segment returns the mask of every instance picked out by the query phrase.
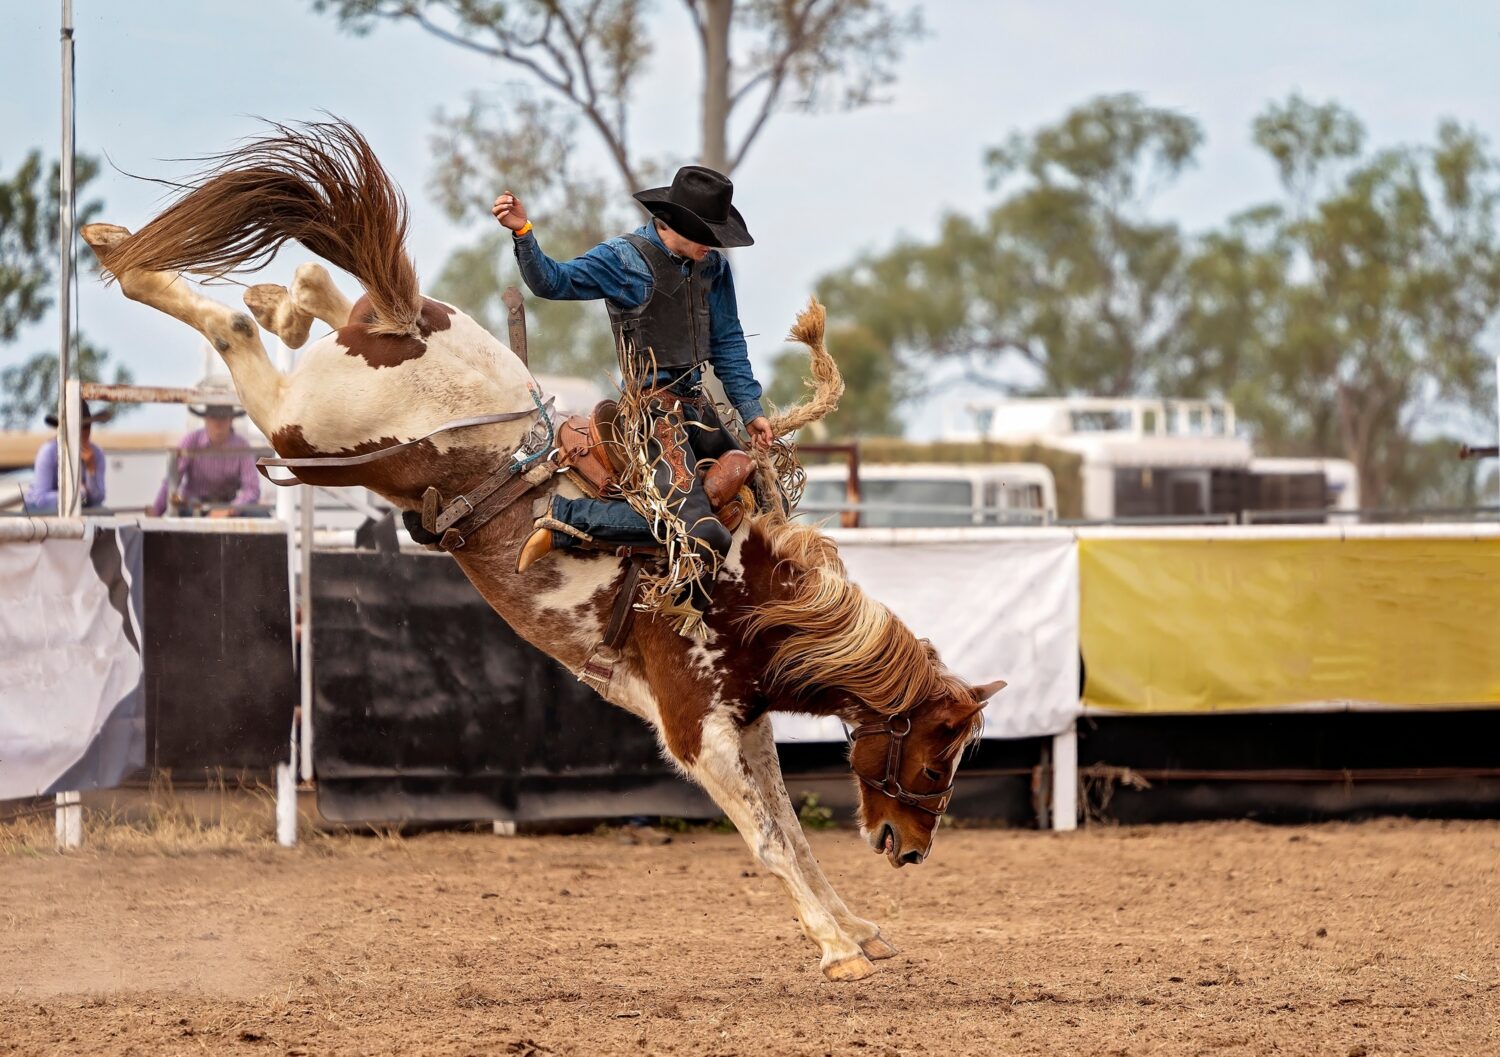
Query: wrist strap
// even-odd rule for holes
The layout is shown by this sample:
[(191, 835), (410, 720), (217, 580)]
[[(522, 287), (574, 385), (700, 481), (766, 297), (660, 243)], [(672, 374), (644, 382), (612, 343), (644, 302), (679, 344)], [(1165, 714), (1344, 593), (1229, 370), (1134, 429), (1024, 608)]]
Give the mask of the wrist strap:
[(528, 220), (521, 229), (517, 230), (514, 234), (514, 238), (520, 238), (525, 236), (533, 231), (533, 226), (532, 222)]

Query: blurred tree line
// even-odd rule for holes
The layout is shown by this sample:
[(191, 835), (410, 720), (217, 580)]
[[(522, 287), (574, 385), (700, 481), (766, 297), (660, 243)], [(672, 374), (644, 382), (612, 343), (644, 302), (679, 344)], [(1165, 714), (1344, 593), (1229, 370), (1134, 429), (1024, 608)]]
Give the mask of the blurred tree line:
[[(433, 289), (436, 295), (460, 305), (491, 331), (503, 334), (506, 315), (500, 298), (505, 287), (521, 283), (507, 233), (489, 215), (490, 202), (505, 189), (520, 195), (551, 256), (565, 260), (646, 220), (628, 196), (635, 191), (667, 181), (680, 163), (700, 162), (732, 176), (777, 113), (851, 110), (878, 103), (905, 45), (924, 32), (917, 9), (884, 0), (681, 0), (669, 13), (641, 0), (311, 0), (312, 10), (331, 14), (345, 30), (363, 36), (382, 24), (413, 26), (464, 51), (491, 59), (497, 70), (524, 80), (470, 96), (461, 110), (439, 112), (432, 138), (434, 196), (453, 220), (475, 225), (484, 234), (448, 259)], [(527, 311), (539, 366), (550, 372), (601, 375), (612, 369), (615, 357), (606, 317), (597, 305), (529, 300)], [(683, 114), (698, 115), (697, 150), (688, 155), (646, 155), (639, 149), (634, 94), (652, 60), (673, 71), (682, 92)], [(614, 180), (581, 171), (575, 160), (580, 130), (606, 151)], [(688, 30), (688, 48), (660, 54), (655, 43), (684, 28)]]
[[(854, 368), (836, 428), (848, 433), (896, 432), (898, 403), (955, 383), (1023, 395), (1168, 395), (1230, 398), (1263, 454), (1343, 456), (1358, 466), (1363, 505), (1475, 503), (1475, 468), (1454, 458), (1457, 442), (1490, 438), (1495, 409), (1493, 325), (1500, 302), (1497, 161), (1477, 133), (1445, 120), (1429, 145), (1370, 150), (1362, 122), (1337, 104), (1315, 104), (1296, 96), (1269, 106), (1253, 121), (1252, 136), (1280, 174), (1281, 197), (1230, 217), (1221, 228), (1192, 235), (1152, 214), (1153, 199), (1193, 162), (1204, 133), (1193, 119), (1120, 94), (1093, 100), (1046, 127), (1013, 136), (984, 156), (997, 201), (981, 217), (947, 215), (931, 240), (906, 240), (821, 279), (818, 289), (833, 317), (858, 324), (833, 333), (829, 348)], [(771, 398), (787, 400), (797, 392), (799, 359), (788, 352), (778, 363)]]
[[(981, 216), (948, 215), (929, 239), (908, 240), (850, 263), (817, 284), (835, 322), (828, 339), (849, 386), (830, 431), (837, 435), (899, 435), (901, 405), (955, 384), (1023, 395), (1173, 395), (1230, 398), (1264, 454), (1347, 456), (1358, 466), (1364, 504), (1465, 503), (1475, 499), (1474, 467), (1451, 458), (1456, 440), (1485, 438), (1494, 407), (1493, 370), (1482, 344), (1500, 303), (1496, 160), (1476, 132), (1444, 121), (1430, 144), (1372, 150), (1361, 122), (1344, 108), (1295, 97), (1266, 107), (1250, 131), (1281, 177), (1278, 198), (1231, 217), (1215, 230), (1189, 233), (1157, 212), (1157, 197), (1193, 165), (1205, 135), (1195, 120), (1127, 94), (1097, 98), (1029, 134), (1016, 133), (983, 155), (995, 201)], [(554, 255), (565, 258), (639, 222), (626, 193), (665, 179), (678, 163), (694, 159), (732, 174), (775, 114), (859, 108), (880, 102), (905, 46), (923, 33), (917, 7), (886, 0), (685, 0), (670, 14), (640, 0), (308, 0), (357, 35), (385, 24), (414, 26), (521, 79), (436, 116), (432, 191), (451, 216), (485, 232), (447, 261), (435, 289), (497, 332), (505, 319), (499, 293), (519, 279), (505, 233), (489, 225), (488, 204), (503, 188), (521, 193)], [(597, 375), (613, 364), (612, 344), (598, 306), (534, 302), (529, 306), (546, 370)], [(634, 94), (652, 61), (679, 73), (685, 111), (700, 118), (695, 154), (645, 156), (636, 144)], [(799, 399), (806, 356), (790, 349), (777, 359), (768, 395), (783, 404)], [(575, 158), (581, 133), (605, 149), (613, 179), (582, 171)], [(674, 17), (690, 30), (688, 49), (657, 54)]]
[[(39, 151), (29, 152), (11, 175), (0, 175), (0, 347), (14, 344), (24, 327), (40, 322), (53, 305), (59, 249), (59, 163), (45, 164)], [(24, 429), (38, 424), (42, 415), (58, 408), (57, 350), (44, 350), (0, 369), (0, 429)], [(108, 353), (74, 332), (71, 349), (80, 378), (90, 381), (110, 380), (120, 385), (132, 381), (129, 369), (116, 365), (111, 370)], [(74, 183), (79, 192), (99, 173), (98, 160), (85, 156), (75, 158)], [(102, 207), (95, 201), (75, 206), (79, 226), (91, 220)], [(122, 405), (117, 412), (134, 410), (136, 405)]]

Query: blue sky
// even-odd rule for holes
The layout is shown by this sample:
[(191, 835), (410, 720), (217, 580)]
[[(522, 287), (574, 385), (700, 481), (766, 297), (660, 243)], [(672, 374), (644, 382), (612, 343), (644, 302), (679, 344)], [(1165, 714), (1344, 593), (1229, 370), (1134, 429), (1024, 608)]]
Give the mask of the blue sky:
[[(930, 35), (907, 49), (889, 105), (844, 115), (779, 115), (736, 175), (736, 199), (758, 241), (735, 258), (742, 316), (756, 362), (764, 367), (819, 274), (904, 235), (922, 235), (947, 211), (977, 212), (989, 201), (980, 161), (983, 149), (1097, 94), (1130, 90), (1201, 120), (1208, 136), (1197, 166), (1160, 199), (1158, 212), (1198, 229), (1275, 192), (1274, 173), (1249, 142), (1249, 121), (1265, 102), (1292, 92), (1343, 102), (1364, 118), (1375, 144), (1429, 140), (1439, 118), (1453, 115), (1500, 142), (1500, 116), (1495, 109), (1500, 7), (1487, 3), (1293, 2), (1230, 3), (934, 0), (924, 5)], [(507, 96), (534, 91), (520, 75), (403, 26), (381, 28), (365, 39), (348, 36), (303, 0), (258, 0), (254, 3), (76, 0), (78, 149), (106, 156), (125, 172), (171, 176), (184, 169), (165, 160), (217, 151), (255, 128), (252, 115), (295, 120), (331, 110), (361, 127), (412, 201), (412, 252), (423, 275), (435, 278), (448, 252), (476, 235), (447, 222), (427, 194), (431, 116), (477, 90)], [(58, 2), (9, 0), (0, 52), (0, 171), (10, 172), (32, 146), (56, 154), (59, 132)], [(195, 333), (84, 278), (80, 304), (81, 327), (151, 384), (187, 384), (201, 372), (202, 356)], [(696, 75), (697, 60), (679, 4), (658, 0), (652, 20), (656, 47), (634, 125), (644, 152), (690, 154), (696, 143), (698, 115), (694, 100), (676, 95), (675, 83)], [(90, 190), (108, 204), (103, 218), (137, 228), (159, 200), (159, 188), (107, 170)], [(56, 344), (57, 322), (49, 320), (0, 351), (0, 365)], [(912, 435), (932, 435), (941, 409), (930, 405), (909, 415)], [(139, 427), (172, 428), (181, 413), (160, 408), (132, 419)], [(288, 253), (263, 279), (283, 281), (302, 257)], [(606, 174), (601, 153), (586, 138), (584, 159)]]

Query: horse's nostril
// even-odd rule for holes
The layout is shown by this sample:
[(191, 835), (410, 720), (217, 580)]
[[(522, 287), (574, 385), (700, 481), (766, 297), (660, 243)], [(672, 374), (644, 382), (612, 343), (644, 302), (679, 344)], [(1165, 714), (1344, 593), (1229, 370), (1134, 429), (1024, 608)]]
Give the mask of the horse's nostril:
[(912, 850), (904, 853), (900, 856), (900, 860), (904, 863), (911, 864), (919, 864), (923, 858), (921, 851)]

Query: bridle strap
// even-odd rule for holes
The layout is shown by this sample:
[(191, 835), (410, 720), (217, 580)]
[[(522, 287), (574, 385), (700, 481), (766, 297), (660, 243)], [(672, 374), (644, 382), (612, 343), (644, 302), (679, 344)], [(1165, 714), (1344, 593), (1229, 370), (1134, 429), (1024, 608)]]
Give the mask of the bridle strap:
[[(854, 774), (863, 784), (901, 803), (939, 817), (943, 814), (955, 785), (952, 781), (943, 789), (932, 793), (916, 793), (906, 790), (900, 783), (900, 773), (904, 750), (904, 740), (912, 729), (911, 717), (901, 714), (886, 717), (884, 722), (857, 726), (848, 732), (848, 739), (851, 745), (861, 737), (884, 734), (888, 738), (885, 773), (880, 782), (872, 779), (851, 765)], [(930, 800), (940, 800), (936, 808), (927, 805)]]

